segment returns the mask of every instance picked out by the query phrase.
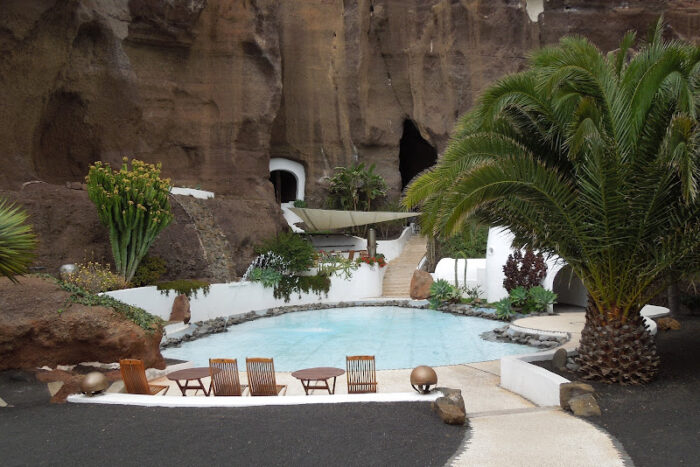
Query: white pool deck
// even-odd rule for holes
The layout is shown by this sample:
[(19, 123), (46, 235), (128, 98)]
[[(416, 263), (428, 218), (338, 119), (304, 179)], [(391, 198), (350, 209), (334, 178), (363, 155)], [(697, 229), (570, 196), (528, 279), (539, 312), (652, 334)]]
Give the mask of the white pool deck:
[[(500, 360), (468, 364), (436, 367), (440, 386), (461, 389), (464, 398), (470, 429), (464, 443), (447, 464), (457, 466), (594, 466), (601, 467), (629, 465), (626, 455), (618, 450), (609, 435), (584, 419), (578, 418), (556, 407), (541, 407), (518, 395), (500, 387)], [(288, 385), (286, 397), (204, 397), (201, 392), (188, 391), (188, 397), (181, 397), (177, 385), (163, 377), (150, 381), (155, 384), (169, 384), (168, 396), (138, 396), (114, 393), (94, 398), (71, 396), (69, 402), (103, 403), (175, 406), (245, 406), (275, 404), (404, 401), (433, 400), (437, 395), (421, 396), (412, 391), (409, 382), (410, 369), (377, 371), (378, 395), (347, 395), (345, 376), (337, 377), (336, 394), (331, 396), (324, 390), (317, 390), (305, 397), (301, 383), (288, 373), (277, 373), (277, 383)], [(576, 347), (584, 322), (584, 314), (571, 312), (558, 315), (518, 319), (514, 324), (531, 329), (569, 332), (573, 339), (562, 347), (572, 350)], [(241, 379), (245, 383), (245, 373), (241, 371)]]

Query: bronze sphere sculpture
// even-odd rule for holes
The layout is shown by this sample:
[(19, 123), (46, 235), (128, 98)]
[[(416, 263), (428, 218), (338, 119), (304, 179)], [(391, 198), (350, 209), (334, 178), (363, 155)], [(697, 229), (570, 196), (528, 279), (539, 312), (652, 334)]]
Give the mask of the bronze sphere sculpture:
[(100, 393), (106, 390), (110, 385), (108, 380), (104, 374), (100, 372), (94, 371), (96, 372), (91, 372), (86, 375), (81, 382), (80, 387), (82, 392), (87, 396), (92, 396)]
[(417, 366), (412, 372), (410, 376), (410, 381), (413, 388), (418, 392), (422, 394), (427, 394), (432, 391), (431, 386), (437, 385), (438, 379), (436, 372), (430, 366)]

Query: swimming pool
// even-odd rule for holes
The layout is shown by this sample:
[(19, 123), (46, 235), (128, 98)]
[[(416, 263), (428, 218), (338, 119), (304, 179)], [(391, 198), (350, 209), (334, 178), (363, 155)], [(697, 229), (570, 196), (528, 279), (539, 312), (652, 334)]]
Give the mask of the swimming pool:
[(501, 356), (534, 352), (531, 347), (515, 344), (485, 341), (478, 336), (499, 326), (497, 322), (480, 318), (460, 316), (429, 310), (388, 306), (326, 309), (296, 312), (243, 323), (232, 327), (226, 332), (184, 343), (179, 347), (166, 348), (161, 352), (165, 357), (193, 361), (196, 366), (208, 366), (208, 358), (237, 358), (242, 371), (245, 367), (245, 357), (273, 357), (276, 371), (293, 371), (303, 368), (322, 366), (345, 367), (345, 355), (376, 355), (377, 370), (410, 368), (420, 365), (441, 366), (497, 359)]

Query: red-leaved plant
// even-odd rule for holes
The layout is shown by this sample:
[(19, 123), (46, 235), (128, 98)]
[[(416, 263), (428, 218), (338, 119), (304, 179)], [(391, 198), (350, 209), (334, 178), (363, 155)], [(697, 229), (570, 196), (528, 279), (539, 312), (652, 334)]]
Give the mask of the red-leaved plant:
[(532, 250), (526, 249), (524, 256), (519, 250), (515, 250), (508, 258), (503, 268), (505, 276), (503, 283), (504, 288), (510, 293), (514, 289), (518, 287), (523, 287), (527, 289), (540, 285), (546, 275), (547, 269), (542, 253), (535, 254)]

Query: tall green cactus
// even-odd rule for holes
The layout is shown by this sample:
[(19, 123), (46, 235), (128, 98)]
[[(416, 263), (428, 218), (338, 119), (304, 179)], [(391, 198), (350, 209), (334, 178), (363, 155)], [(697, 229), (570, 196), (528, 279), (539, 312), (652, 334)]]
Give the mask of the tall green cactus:
[(130, 171), (128, 158), (124, 158), (121, 170), (112, 170), (109, 164), (98, 162), (91, 166), (86, 179), (89, 197), (97, 207), (100, 220), (108, 229), (116, 270), (129, 282), (132, 278), (138, 265), (160, 232), (169, 225), (173, 218), (169, 201), (170, 179), (160, 179), (161, 164), (155, 165), (132, 159)]

